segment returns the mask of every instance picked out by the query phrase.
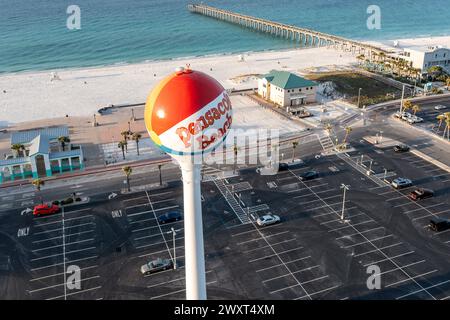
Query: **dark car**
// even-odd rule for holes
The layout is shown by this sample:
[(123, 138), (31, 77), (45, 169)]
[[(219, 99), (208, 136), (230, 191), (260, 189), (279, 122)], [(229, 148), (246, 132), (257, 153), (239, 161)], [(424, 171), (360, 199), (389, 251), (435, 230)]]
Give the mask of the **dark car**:
[(397, 145), (394, 147), (394, 151), (398, 153), (408, 152), (410, 149), (410, 147), (406, 145), (402, 144), (401, 145)]
[(432, 197), (434, 196), (434, 192), (432, 190), (426, 189), (416, 189), (408, 195), (409, 198), (415, 201)]
[(158, 217), (158, 220), (160, 224), (162, 224), (179, 221), (180, 220), (182, 219), (182, 216), (180, 212), (178, 211), (170, 211)]
[(319, 174), (317, 171), (309, 171), (304, 173), (299, 176), (300, 180), (305, 181), (311, 180), (317, 178), (318, 178)]
[(429, 224), (428, 226), (431, 230), (437, 232), (441, 232), (450, 229), (450, 221), (443, 219), (438, 218), (434, 218), (432, 219), (431, 219)]
[(158, 272), (166, 270), (173, 268), (173, 264), (172, 260), (168, 259), (163, 259), (159, 258), (157, 259), (149, 262), (141, 266), (140, 270), (143, 275), (147, 275)]
[(289, 169), (289, 165), (286, 163), (279, 163), (279, 171), (288, 171)]

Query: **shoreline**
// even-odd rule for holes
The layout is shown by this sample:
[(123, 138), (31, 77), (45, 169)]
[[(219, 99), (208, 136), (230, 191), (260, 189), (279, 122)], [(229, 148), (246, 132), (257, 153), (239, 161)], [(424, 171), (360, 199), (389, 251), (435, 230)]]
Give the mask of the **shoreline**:
[[(145, 101), (151, 89), (165, 76), (173, 72), (175, 68), (189, 64), (194, 69), (208, 73), (215, 78), (227, 89), (241, 90), (257, 87), (257, 82), (255, 76), (276, 69), (304, 74), (314, 70), (332, 71), (352, 68), (357, 62), (355, 55), (325, 47), (309, 48), (271, 49), (259, 52), (225, 53), (167, 60), (147, 61), (136, 63), (119, 63), (111, 65), (76, 68), (58, 69), (0, 74), (0, 128), (11, 127), (25, 122), (66, 117), (92, 117), (97, 110), (110, 104), (116, 105), (141, 103)], [(404, 46), (431, 44), (441, 44), (450, 47), (450, 36), (438, 37), (386, 40), (375, 44), (396, 49)], [(61, 80), (51, 81), (52, 72), (57, 72)], [(400, 47), (392, 48), (393, 41), (399, 41)], [(240, 61), (240, 56), (244, 56), (244, 61)]]

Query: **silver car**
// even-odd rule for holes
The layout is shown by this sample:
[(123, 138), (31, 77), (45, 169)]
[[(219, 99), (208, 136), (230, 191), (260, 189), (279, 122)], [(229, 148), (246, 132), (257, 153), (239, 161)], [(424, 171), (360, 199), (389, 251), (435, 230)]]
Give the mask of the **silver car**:
[(173, 268), (173, 264), (172, 260), (168, 259), (163, 259), (159, 258), (157, 259), (149, 262), (141, 266), (140, 270), (143, 275), (146, 275), (166, 270)]
[(410, 179), (402, 178), (398, 178), (392, 181), (392, 186), (397, 189), (405, 188), (408, 187), (412, 186), (412, 182)]
[(266, 226), (272, 225), (280, 222), (280, 220), (281, 220), (279, 216), (270, 214), (268, 214), (258, 218), (256, 221), (257, 225), (261, 227)]
[(442, 110), (448, 108), (444, 105), (438, 105), (433, 108), (436, 110)]

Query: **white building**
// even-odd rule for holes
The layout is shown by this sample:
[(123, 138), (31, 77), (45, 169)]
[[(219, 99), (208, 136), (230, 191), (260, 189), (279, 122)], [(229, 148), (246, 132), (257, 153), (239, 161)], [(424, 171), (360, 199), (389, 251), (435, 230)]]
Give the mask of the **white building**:
[(303, 78), (289, 72), (272, 70), (270, 73), (263, 76), (258, 80), (258, 94), (265, 99), (283, 107), (303, 105), (307, 103), (312, 103), (316, 101), (316, 95), (317, 83)]
[(416, 46), (412, 47), (405, 48), (401, 57), (412, 63), (412, 67), (422, 70), (422, 74), (425, 74), (430, 67), (435, 66), (440, 66), (450, 73), (450, 49), (440, 46)]

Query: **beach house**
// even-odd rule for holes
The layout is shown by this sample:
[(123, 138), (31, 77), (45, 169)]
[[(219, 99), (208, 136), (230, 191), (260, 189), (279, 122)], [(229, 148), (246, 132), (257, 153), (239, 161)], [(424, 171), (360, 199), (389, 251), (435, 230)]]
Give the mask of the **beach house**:
[(450, 49), (440, 46), (434, 45), (436, 46), (415, 46), (409, 47), (404, 49), (403, 55), (404, 59), (412, 63), (412, 67), (422, 70), (422, 74), (426, 74), (429, 68), (433, 66), (440, 66), (444, 69), (450, 74)]
[[(22, 131), (12, 133), (10, 141), (13, 149), (15, 145), (14, 155), (6, 155), (5, 159), (0, 160), (0, 183), (21, 179), (32, 178), (48, 177), (54, 174), (84, 169), (83, 158), (83, 154), (81, 146), (77, 146), (70, 143), (68, 127), (64, 126), (52, 127)], [(61, 137), (67, 137), (66, 142), (62, 141)]]
[(316, 101), (316, 95), (317, 83), (303, 78), (295, 74), (285, 71), (280, 71), (272, 70), (271, 72), (260, 77), (258, 81), (258, 95), (265, 99), (283, 107), (298, 106), (303, 105), (308, 103), (312, 103)]

